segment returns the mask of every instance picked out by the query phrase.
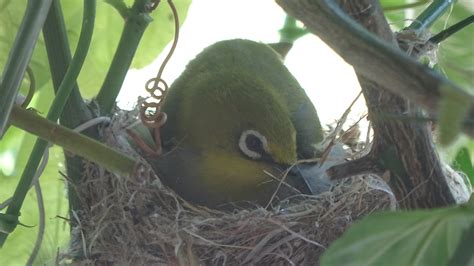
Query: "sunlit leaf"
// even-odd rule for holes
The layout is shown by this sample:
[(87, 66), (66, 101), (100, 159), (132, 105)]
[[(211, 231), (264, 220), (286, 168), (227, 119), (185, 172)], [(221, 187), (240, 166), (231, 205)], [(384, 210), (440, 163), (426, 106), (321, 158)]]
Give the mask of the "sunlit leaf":
[[(92, 43), (82, 71), (79, 77), (79, 85), (84, 96), (89, 98), (96, 95), (106, 74), (123, 28), (124, 20), (115, 9), (104, 1), (97, 1), (97, 14)], [(158, 8), (151, 15), (154, 20), (148, 27), (140, 44), (132, 66), (137, 68), (145, 66), (153, 61), (174, 36), (174, 25), (170, 10), (166, 2), (162, 1)], [(5, 7), (0, 10), (0, 65), (4, 65), (16, 33), (15, 29), (18, 29), (27, 1), (23, 0), (14, 1), (0, 0), (0, 6)], [(78, 40), (82, 21), (82, 1), (61, 1), (69, 39), (71, 51), (74, 51)], [(43, 40), (41, 40), (36, 46), (31, 65), (38, 81), (38, 88), (42, 87), (50, 78), (48, 63)], [(191, 0), (174, 0), (182, 23), (185, 19)]]
[[(79, 84), (85, 97), (91, 97), (96, 95), (105, 76), (109, 65), (112, 59), (122, 31), (124, 20), (115, 9), (104, 1), (97, 1), (97, 11), (96, 24), (90, 49), (79, 78)], [(140, 44), (131, 67), (138, 68), (143, 67), (150, 63), (160, 54), (163, 49), (170, 41), (174, 35), (174, 26), (171, 12), (165, 0), (158, 7), (151, 15), (154, 20), (148, 27)], [(73, 51), (79, 35), (82, 16), (82, 1), (63, 1), (61, 2), (70, 39), (71, 48)], [(191, 0), (177, 0), (173, 1), (178, 9), (181, 23), (184, 21)]]

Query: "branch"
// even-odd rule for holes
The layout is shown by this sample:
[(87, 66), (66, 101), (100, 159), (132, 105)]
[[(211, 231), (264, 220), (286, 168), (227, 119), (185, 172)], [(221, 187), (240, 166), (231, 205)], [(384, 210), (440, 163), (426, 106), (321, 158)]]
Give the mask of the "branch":
[(102, 166), (112, 172), (128, 176), (133, 172), (138, 162), (132, 158), (117, 151), (109, 147), (104, 144), (93, 139), (45, 119), (38, 115), (33, 111), (26, 110), (18, 106), (14, 106), (10, 117), (12, 125), (38, 136), (47, 141), (60, 146), (77, 156), (81, 156)]
[[(437, 85), (450, 86), (449, 91), (457, 95), (462, 95), (462, 91), (433, 72), (417, 63), (399, 50), (396, 40), (385, 18), (377, 0), (341, 0), (337, 1), (341, 8), (330, 0), (305, 0), (293, 1), (279, 0), (297, 9), (291, 12), (302, 15), (299, 19), (303, 20), (310, 29), (316, 26), (320, 36), (330, 41), (330, 45), (337, 50), (342, 48), (341, 55), (354, 65), (367, 105), (374, 132), (374, 137), (371, 150), (366, 156), (354, 161), (334, 166), (327, 170), (328, 176), (332, 179), (342, 178), (368, 172), (379, 174), (383, 173), (401, 208), (411, 209), (440, 207), (454, 204), (455, 200), (448, 186), (441, 162), (433, 144), (431, 130), (426, 124), (398, 119), (387, 119), (385, 114), (402, 115), (408, 112), (419, 112), (418, 107), (409, 105), (410, 95), (415, 95), (425, 103), (430, 103), (431, 108), (436, 108), (441, 98), (439, 94), (447, 92)], [(405, 99), (400, 97), (400, 92), (394, 84), (410, 89), (417, 88), (414, 92), (406, 91)], [(376, 71), (382, 78), (376, 77), (369, 70)], [(436, 95), (436, 102), (431, 98)], [(346, 22), (341, 22), (342, 16)], [(417, 73), (418, 77), (412, 74)]]
[[(432, 112), (434, 116), (438, 113), (443, 91), (448, 91), (457, 95), (461, 98), (468, 99), (472, 103), (464, 120), (463, 129), (464, 133), (474, 137), (474, 124), (468, 121), (474, 121), (474, 97), (431, 69), (419, 63), (395, 47), (366, 30), (360, 25), (356, 23), (339, 8), (336, 1), (330, 0), (276, 0), (280, 5), (291, 15), (302, 21), (308, 29), (319, 37), (336, 51), (339, 55), (356, 69), (358, 73), (367, 79), (378, 84), (384, 84), (383, 88), (425, 108)], [(365, 15), (368, 13), (361, 13), (356, 15)], [(385, 40), (391, 37), (383, 36)]]
[(408, 28), (414, 30), (424, 30), (430, 26), (450, 8), (457, 0), (434, 0), (413, 22)]

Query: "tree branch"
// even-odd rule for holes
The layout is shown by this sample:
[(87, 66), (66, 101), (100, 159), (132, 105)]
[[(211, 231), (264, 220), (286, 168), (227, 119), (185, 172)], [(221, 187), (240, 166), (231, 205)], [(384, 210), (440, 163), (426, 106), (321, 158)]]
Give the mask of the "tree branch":
[(330, 168), (327, 172), (331, 178), (340, 178), (370, 172), (378, 174), (388, 172), (389, 185), (402, 208), (429, 208), (449, 205), (456, 203), (447, 184), (441, 163), (433, 144), (431, 130), (426, 124), (399, 119), (387, 119), (386, 114), (402, 116), (409, 112), (418, 112), (419, 108), (410, 105), (408, 100), (416, 102), (432, 111), (437, 111), (444, 85), (455, 93), (464, 94), (468, 97), (472, 97), (429, 69), (421, 65), (398, 49), (398, 45), (377, 1), (373, 0), (338, 0), (339, 6), (331, 0), (277, 0), (289, 13), (302, 20), (311, 31), (317, 34), (350, 63), (353, 65), (358, 76), (367, 105), (374, 130), (374, 138), (372, 148), (368, 155), (358, 160)]
[[(391, 31), (382, 30), (374, 33), (379, 35), (382, 39), (365, 29), (360, 25), (354, 22), (337, 4), (335, 0), (276, 0), (289, 14), (302, 21), (310, 31), (318, 36), (341, 56), (345, 60), (355, 68), (360, 75), (378, 84), (384, 84), (383, 88), (421, 106), (431, 112), (433, 117), (437, 116), (441, 98), (442, 90), (448, 90), (466, 99), (470, 99), (472, 103), (463, 126), (464, 133), (474, 137), (474, 111), (474, 97), (431, 69), (421, 64), (384, 40), (392, 39), (393, 37), (380, 35), (385, 34), (392, 35)], [(348, 15), (362, 17), (370, 15), (374, 5), (367, 6), (366, 10), (361, 9), (355, 13)]]

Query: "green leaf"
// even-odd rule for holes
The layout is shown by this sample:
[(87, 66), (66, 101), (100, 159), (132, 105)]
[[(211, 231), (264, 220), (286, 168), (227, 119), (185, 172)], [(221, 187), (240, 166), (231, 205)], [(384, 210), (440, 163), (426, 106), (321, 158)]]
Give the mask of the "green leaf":
[[(96, 95), (104, 78), (118, 43), (124, 22), (118, 11), (104, 1), (97, 1), (97, 15), (93, 38), (89, 53), (79, 78), (79, 84), (84, 97), (92, 97)], [(170, 10), (165, 0), (159, 6), (151, 15), (154, 20), (147, 29), (133, 61), (133, 67), (137, 68), (144, 67), (155, 59), (174, 36), (174, 25)], [(0, 65), (4, 65), (18, 28), (21, 21), (21, 17), (24, 12), (27, 0), (12, 1), (8, 0), (0, 0), (0, 26)], [(82, 1), (61, 1), (71, 49), (74, 52), (78, 39), (81, 25), (82, 13)], [(50, 79), (49, 67), (43, 40), (41, 39), (36, 46), (31, 65), (37, 79), (37, 88), (43, 87)], [(191, 0), (175, 0), (174, 2), (178, 10), (180, 22), (184, 22)]]
[(448, 88), (444, 87), (442, 84), (440, 88), (441, 94), (441, 99), (439, 109), (439, 114), (438, 139), (440, 144), (445, 146), (451, 144), (458, 136), (461, 131), (461, 127), (465, 117), (472, 103), (471, 101), (471, 97), (466, 97), (462, 94), (456, 91), (452, 91)]
[(332, 243), (321, 259), (321, 265), (382, 265), (386, 266), (393, 265), (447, 265), (448, 261), (456, 251), (461, 238), (465, 230), (474, 224), (474, 213), (473, 198), (468, 204), (455, 207), (432, 210), (424, 210), (408, 212), (401, 212), (379, 213), (366, 218), (356, 223), (339, 239)]
[[(450, 37), (439, 46), (439, 50), (437, 54), (438, 63), (441, 67), (448, 78), (466, 90), (474, 94), (474, 53), (473, 44), (474, 28), (472, 25), (463, 29)], [(450, 26), (472, 15), (472, 0), (459, 0), (454, 6), (451, 12), (442, 17), (431, 29), (431, 33), (437, 33), (449, 26)]]
[[(42, 246), (40, 251), (39, 258), (50, 260), (56, 256), (57, 248), (62, 248), (67, 242), (69, 235), (69, 227), (65, 221), (56, 217), (58, 215), (66, 218), (68, 214), (68, 205), (63, 178), (58, 171), (65, 172), (62, 151), (59, 147), (53, 147), (50, 151), (50, 156), (49, 163), (40, 181), (42, 185), (43, 194), (46, 211), (46, 220), (45, 241)], [(35, 194), (32, 189), (28, 194), (26, 198), (21, 211), (20, 222), (26, 225), (31, 225), (35, 227), (29, 228), (18, 226), (10, 236), (5, 244), (0, 250), (0, 265), (24, 265), (33, 247), (38, 227), (38, 209)], [(10, 127), (6, 134), (0, 143), (0, 154), (7, 154), (12, 155), (15, 162), (13, 168), (13, 172), (3, 173), (3, 166), (10, 162), (0, 160), (0, 203), (12, 196), (20, 178), (23, 169), (27, 161), (36, 137), (15, 128)], [(54, 96), (51, 83), (49, 80), (35, 95), (31, 103), (32, 106), (41, 113), (45, 114), (49, 107), (50, 101)], [(54, 264), (54, 261), (44, 264), (49, 265)]]
[[(89, 52), (82, 71), (79, 77), (79, 85), (84, 97), (91, 97), (96, 95), (106, 74), (119, 40), (124, 24), (124, 20), (121, 16), (118, 11), (104, 1), (97, 1), (97, 15), (93, 38)], [(137, 68), (141, 68), (152, 62), (161, 52), (174, 36), (174, 24), (171, 13), (166, 1), (162, 1), (156, 10), (151, 13), (153, 21), (148, 27), (139, 46), (131, 67)], [(61, 3), (63, 8), (66, 26), (68, 27), (71, 47), (72, 51), (77, 41), (81, 22), (81, 1), (62, 1)], [(177, 0), (173, 1), (178, 9), (181, 24), (184, 20), (191, 0)]]
[(474, 265), (474, 253), (472, 249), (472, 245), (474, 242), (474, 224), (472, 224), (463, 234), (463, 236), (457, 247), (455, 252), (451, 258), (448, 264), (449, 265), (466, 265), (464, 266), (470, 265)]
[[(0, 0), (0, 25), (0, 65), (2, 69), (6, 62), (8, 55), (21, 22), (22, 17), (24, 13), (26, 5), (26, 1), (21, 1)], [(48, 68), (47, 59), (46, 54), (42, 52), (44, 49), (44, 43), (40, 40), (36, 45), (30, 66), (35, 74), (38, 88), (43, 86), (49, 79), (49, 72), (45, 72)]]
[(465, 174), (466, 174), (469, 179), (471, 184), (474, 184), (474, 167), (471, 158), (469, 150), (467, 147), (462, 147), (457, 153), (455, 158), (452, 164), (454, 169), (461, 171)]

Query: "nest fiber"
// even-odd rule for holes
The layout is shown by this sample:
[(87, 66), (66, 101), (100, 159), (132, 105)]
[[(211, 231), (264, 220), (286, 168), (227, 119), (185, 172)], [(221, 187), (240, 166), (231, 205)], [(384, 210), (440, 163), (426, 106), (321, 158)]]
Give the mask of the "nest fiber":
[(130, 265), (196, 265), (200, 264), (211, 265), (261, 264), (292, 265), (316, 264), (326, 248), (336, 239), (356, 220), (378, 210), (390, 208), (390, 196), (386, 192), (374, 189), (368, 185), (373, 176), (360, 176), (347, 179), (331, 188), (331, 190), (317, 196), (307, 196), (296, 202), (284, 201), (271, 209), (257, 208), (236, 210), (230, 213), (212, 210), (191, 204), (185, 201), (164, 185), (147, 164), (127, 143), (122, 132), (113, 125), (103, 130), (104, 137), (109, 145), (133, 155), (144, 163), (131, 177), (125, 177), (110, 173), (92, 163), (86, 164), (83, 182), (76, 188), (83, 208), (72, 217), (76, 225), (73, 231), (73, 238), (68, 255), (87, 263)]

